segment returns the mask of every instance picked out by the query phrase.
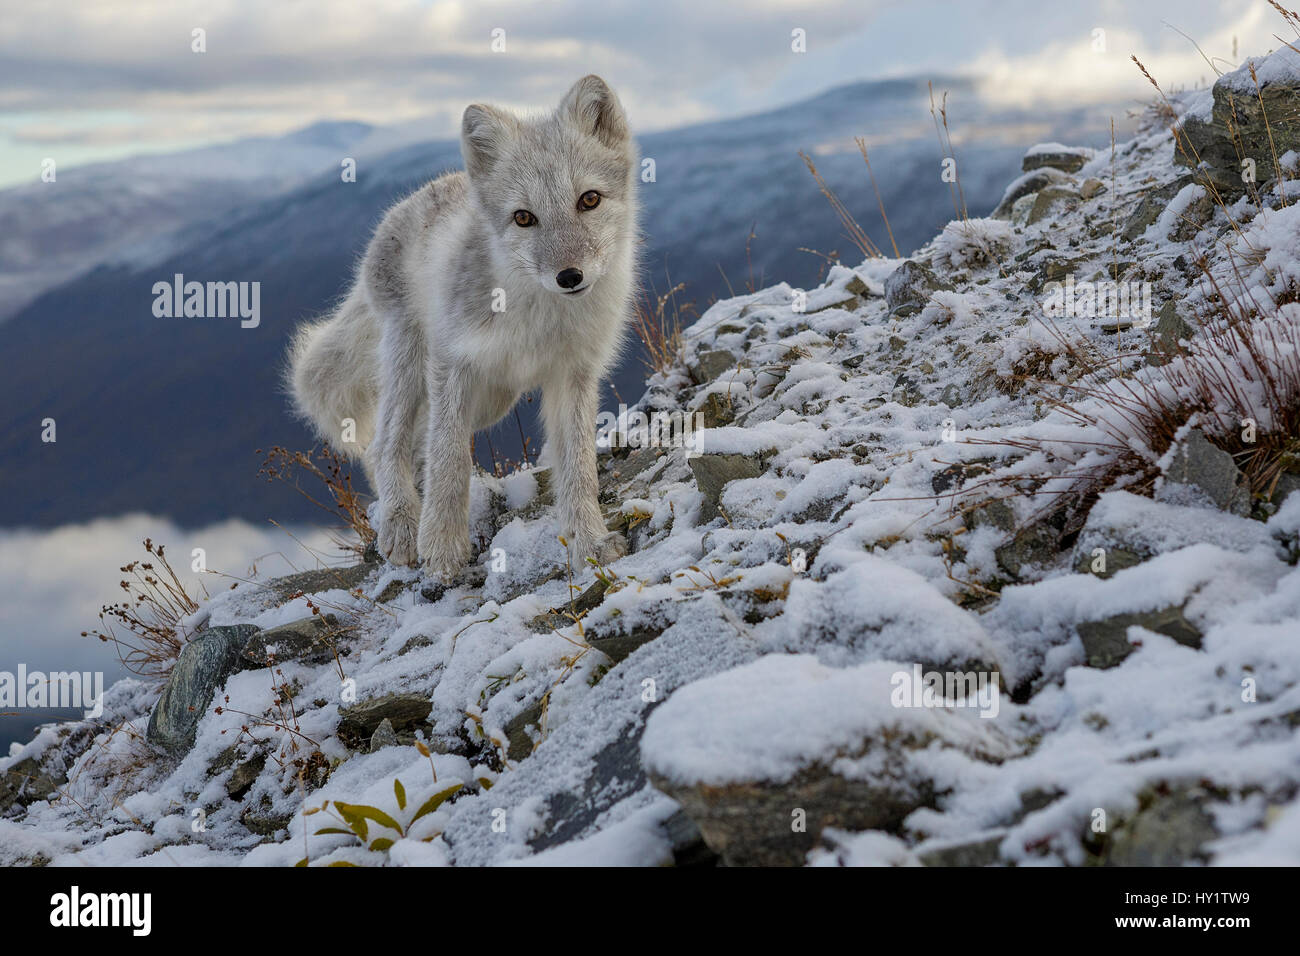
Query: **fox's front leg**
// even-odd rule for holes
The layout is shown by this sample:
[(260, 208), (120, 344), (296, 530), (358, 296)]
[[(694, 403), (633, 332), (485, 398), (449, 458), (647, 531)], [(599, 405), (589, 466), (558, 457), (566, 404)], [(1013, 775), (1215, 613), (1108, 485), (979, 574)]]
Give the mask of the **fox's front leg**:
[(468, 422), (468, 382), (463, 374), (451, 369), (431, 367), (429, 374), (429, 409), (422, 510), (420, 516), (418, 546), (424, 570), (432, 577), (449, 583), (468, 561), (471, 553), (469, 538), (469, 485), (472, 467), (470, 428)]
[(620, 534), (608, 534), (598, 501), (598, 478), (595, 439), (595, 423), (597, 407), (597, 377), (593, 374), (561, 379), (543, 389), (542, 410), (547, 440), (551, 450), (556, 504), (561, 531), (569, 543), (571, 555), (576, 565), (591, 556), (603, 564), (616, 559), (626, 553), (626, 543)]
[(386, 317), (380, 341), (381, 387), (373, 449), (369, 450), (380, 502), (380, 523), (377, 540), (378, 550), (394, 565), (412, 565), (417, 559), (417, 524), (420, 513), (420, 500), (414, 479), (414, 438), (415, 424), (425, 388), (425, 350), (421, 332), (400, 315)]

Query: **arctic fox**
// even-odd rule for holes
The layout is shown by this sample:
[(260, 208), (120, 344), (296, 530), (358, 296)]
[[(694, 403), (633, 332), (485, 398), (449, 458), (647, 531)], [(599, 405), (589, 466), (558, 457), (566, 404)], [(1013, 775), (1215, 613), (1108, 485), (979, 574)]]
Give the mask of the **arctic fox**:
[(349, 293), (330, 317), (299, 329), (290, 348), (288, 378), (296, 408), (338, 450), (360, 459), (379, 501), (378, 549), (394, 564), (421, 564), (428, 575), (451, 580), (470, 558), (469, 509), (472, 434), (499, 421), (525, 392), (539, 387), (560, 528), (578, 562), (587, 555), (606, 562), (626, 551), (622, 536), (607, 533), (598, 501), (595, 425), (599, 384), (620, 351), (633, 293), (637, 234), (636, 151), (620, 101), (601, 78), (591, 74), (575, 83), (552, 115), (525, 118), (491, 106), (471, 105), (464, 111), (460, 141), (466, 171), (444, 174), (390, 208), (374, 233)]

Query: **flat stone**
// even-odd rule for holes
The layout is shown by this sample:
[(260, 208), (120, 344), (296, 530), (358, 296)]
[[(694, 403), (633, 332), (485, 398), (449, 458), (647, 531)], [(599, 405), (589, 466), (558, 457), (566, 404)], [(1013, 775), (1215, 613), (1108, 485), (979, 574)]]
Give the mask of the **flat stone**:
[(350, 591), (360, 586), (377, 566), (372, 563), (364, 562), (346, 567), (316, 569), (270, 580), (266, 584), (281, 601), (287, 601), (298, 593), (311, 594), (337, 589)]
[(1184, 646), (1200, 649), (1202, 634), (1185, 616), (1182, 607), (1171, 606), (1151, 611), (1124, 613), (1093, 621), (1080, 622), (1077, 627), (1087, 658), (1087, 666), (1104, 669), (1116, 666), (1135, 650), (1128, 637), (1129, 627), (1139, 627), (1168, 636)]
[(369, 742), (382, 723), (387, 720), (395, 731), (410, 730), (426, 722), (432, 709), (432, 704), (426, 695), (417, 693), (394, 693), (361, 701), (354, 705), (339, 708), (341, 719), (338, 731), (339, 738), (354, 750)]
[(1057, 206), (1066, 206), (1071, 207), (1080, 201), (1080, 194), (1074, 190), (1063, 187), (1049, 187), (1038, 192), (1028, 215), (1026, 222), (1030, 225), (1037, 223), (1047, 218)]
[(730, 351), (714, 349), (703, 351), (697, 354), (693, 363), (687, 368), (693, 382), (698, 385), (712, 382), (737, 366), (737, 358)]
[(702, 454), (689, 457), (688, 464), (695, 477), (697, 485), (704, 499), (701, 511), (701, 522), (706, 523), (719, 516), (719, 503), (721, 495), (727, 484), (734, 480), (759, 477), (763, 472), (759, 456), (736, 454)]
[(605, 654), (616, 664), (624, 660), (639, 648), (660, 636), (664, 628), (644, 626), (635, 628), (628, 632), (606, 631), (604, 627), (590, 629), (586, 636), (587, 643), (593, 648)]
[(924, 866), (935, 867), (983, 867), (995, 865), (999, 862), (999, 847), (1004, 838), (1004, 833), (929, 849), (919, 852), (917, 858)]
[(1022, 160), (1022, 170), (1028, 172), (1046, 167), (1052, 168), (1068, 173), (1078, 172), (1093, 156), (1093, 150), (1082, 147), (1063, 147), (1058, 149), (1035, 149), (1027, 153)]
[(245, 644), (240, 654), (246, 667), (266, 667), (289, 660), (299, 660), (310, 663), (324, 663), (335, 659), (338, 637), (338, 620), (333, 614), (312, 616), (256, 633)]

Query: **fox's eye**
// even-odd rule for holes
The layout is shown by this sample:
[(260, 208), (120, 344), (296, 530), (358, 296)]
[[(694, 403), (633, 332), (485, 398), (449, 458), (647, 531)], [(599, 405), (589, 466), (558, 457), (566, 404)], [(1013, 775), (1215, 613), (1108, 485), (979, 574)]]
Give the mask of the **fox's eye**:
[(579, 202), (580, 208), (586, 210), (593, 209), (599, 205), (601, 198), (600, 194), (594, 190), (589, 190), (581, 195)]
[(516, 225), (523, 227), (528, 227), (536, 224), (537, 220), (535, 216), (529, 211), (521, 209), (516, 211), (513, 215), (513, 219)]

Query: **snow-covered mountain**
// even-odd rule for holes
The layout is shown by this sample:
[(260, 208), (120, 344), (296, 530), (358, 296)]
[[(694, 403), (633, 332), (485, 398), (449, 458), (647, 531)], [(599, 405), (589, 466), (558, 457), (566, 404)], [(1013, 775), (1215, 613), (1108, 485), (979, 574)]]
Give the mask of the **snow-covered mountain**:
[[(346, 288), (357, 255), (390, 202), (461, 161), (455, 142), (421, 143), (393, 149), (393, 132), (344, 125), (319, 128), (279, 141), (118, 163), (103, 172), (67, 170), (53, 183), (0, 194), (0, 234), (18, 274), (83, 268), (111, 250), (112, 258), (40, 295), (0, 326), (11, 370), (0, 384), (0, 464), (12, 493), (0, 498), (0, 526), (49, 526), (135, 511), (158, 512), (190, 526), (231, 517), (308, 519), (312, 509), (274, 487), (248, 482), (260, 463), (253, 450), (277, 444), (306, 448), (312, 440), (288, 415), (278, 379), (286, 338), (297, 322), (328, 307)], [(642, 153), (655, 160), (655, 181), (643, 183), (645, 277), (659, 292), (684, 282), (677, 303), (695, 302), (697, 315), (714, 299), (764, 285), (773, 276), (808, 285), (826, 270), (826, 259), (807, 250), (847, 255), (853, 247), (797, 154), (803, 148), (865, 229), (883, 244), (887, 235), (854, 136), (865, 136), (894, 233), (903, 252), (928, 239), (952, 214), (951, 184), (944, 182), (926, 82), (901, 80), (847, 86), (782, 110), (641, 137)], [(965, 194), (973, 212), (990, 211), (1025, 145), (1062, 136), (1098, 145), (1108, 140), (1108, 112), (1057, 111), (1048, 117), (987, 104), (967, 80), (944, 81)], [(221, 320), (161, 319), (152, 314), (153, 285), (178, 273), (199, 281), (260, 281), (262, 323), (254, 330)], [(611, 406), (638, 395), (644, 371), (639, 351), (631, 348), (607, 396)], [(59, 424), (58, 457), (30, 454), (32, 429), (48, 416)], [(518, 431), (512, 419), (492, 440), (504, 455), (518, 459)], [(341, 181), (342, 155), (358, 158), (356, 183)], [(537, 438), (532, 405), (523, 406), (523, 428)], [(315, 169), (322, 171), (297, 185), (284, 183)]]
[[(1163, 111), (1151, 111), (1134, 138), (1103, 149), (1046, 143), (1029, 151), (990, 217), (958, 217), (906, 259), (847, 260), (818, 283), (784, 282), (714, 303), (686, 332), (679, 356), (649, 378), (634, 414), (703, 417), (699, 440), (638, 447), (632, 419), (608, 429), (600, 466), (605, 516), (631, 549), (610, 567), (569, 567), (558, 543), (544, 470), (473, 478), (474, 565), (449, 589), (375, 561), (238, 584), (184, 620), (188, 641), (165, 685), (123, 680), (107, 693), (102, 718), (48, 727), (0, 764), (0, 862), (68, 865), (711, 864), (1071, 865), (1298, 864), (1300, 856), (1300, 465), (1293, 443), (1300, 406), (1300, 204), (1294, 203), (1300, 121), (1230, 113), (1231, 74), (1209, 91), (1180, 99), (1179, 146)], [(1284, 101), (1300, 93), (1300, 59), (1283, 52), (1259, 67)], [(1271, 174), (1242, 180), (1233, 141)], [(1188, 169), (1188, 142), (1207, 160)]]
[(100, 264), (159, 260), (176, 247), (175, 231), (183, 226), (204, 224), (206, 228), (236, 208), (285, 191), (322, 172), (339, 168), (342, 156), (365, 159), (420, 138), (411, 127), (391, 130), (356, 122), (322, 122), (284, 136), (248, 138), (221, 145), (55, 170), (53, 180), (0, 190), (0, 323), (12, 316), (43, 293)]

